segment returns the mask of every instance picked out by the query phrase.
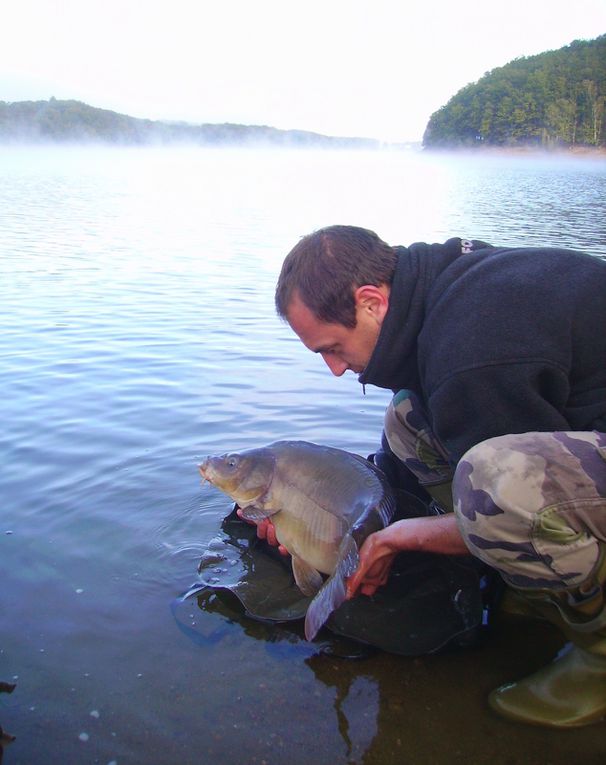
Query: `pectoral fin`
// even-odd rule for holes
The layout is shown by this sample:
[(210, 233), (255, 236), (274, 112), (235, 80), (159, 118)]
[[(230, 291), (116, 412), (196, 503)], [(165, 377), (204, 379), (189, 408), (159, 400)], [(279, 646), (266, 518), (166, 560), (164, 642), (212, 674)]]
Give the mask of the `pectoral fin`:
[(278, 512), (277, 510), (269, 510), (252, 505), (240, 508), (241, 516), (243, 519), (258, 523), (268, 518)]
[(292, 555), (292, 565), (295, 582), (303, 594), (309, 597), (316, 595), (325, 582), (320, 573), (314, 568), (297, 556)]
[(343, 539), (340, 546), (337, 564), (334, 572), (326, 581), (308, 607), (305, 620), (305, 636), (308, 641), (312, 640), (333, 611), (337, 609), (346, 599), (346, 579), (353, 574), (359, 563), (359, 557), (357, 544), (349, 532)]

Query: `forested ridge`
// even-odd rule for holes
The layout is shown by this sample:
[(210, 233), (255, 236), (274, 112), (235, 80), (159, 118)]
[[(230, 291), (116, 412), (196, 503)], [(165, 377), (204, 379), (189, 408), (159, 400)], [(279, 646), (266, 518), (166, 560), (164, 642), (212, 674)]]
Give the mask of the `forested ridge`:
[(515, 60), (486, 74), (478, 81), (463, 88), (430, 117), (423, 139), (424, 146), (428, 148), (483, 146), (530, 146), (546, 148), (606, 147), (606, 34), (589, 41), (575, 41), (561, 49)]
[(210, 123), (198, 125), (142, 119), (95, 107), (76, 100), (59, 100), (52, 98), (47, 101), (0, 102), (0, 142), (49, 142), (112, 143), (125, 145), (189, 143), (203, 145), (255, 143), (292, 146), (375, 147), (380, 143), (371, 139), (334, 137), (301, 130), (282, 130), (267, 126), (245, 125), (229, 123), (216, 124)]

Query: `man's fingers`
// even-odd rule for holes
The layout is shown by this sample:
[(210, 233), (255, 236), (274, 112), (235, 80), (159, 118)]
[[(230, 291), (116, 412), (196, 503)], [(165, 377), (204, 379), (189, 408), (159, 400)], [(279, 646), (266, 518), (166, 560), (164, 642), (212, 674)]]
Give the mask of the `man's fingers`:
[(257, 535), (259, 539), (267, 539), (268, 527), (268, 520), (263, 520), (257, 523)]
[(362, 595), (370, 596), (374, 595), (374, 594), (378, 588), (378, 585), (363, 584), (360, 591)]
[(280, 544), (276, 534), (275, 527), (271, 521), (265, 521), (264, 538), (269, 544), (273, 546), (277, 546), (280, 553), (286, 556), (290, 554), (285, 547)]
[(274, 525), (268, 521), (264, 521), (265, 528), (264, 529), (264, 537), (269, 544), (275, 546), (279, 544), (277, 539)]
[(248, 520), (242, 516), (242, 510), (238, 507), (236, 511), (239, 518), (252, 525), (256, 525), (257, 535), (259, 539), (267, 541), (271, 546), (277, 546), (280, 553), (285, 556), (291, 555), (284, 546), (280, 544), (276, 536), (275, 527), (270, 519), (267, 518), (257, 522)]
[(359, 567), (347, 581), (346, 586), (346, 599), (350, 599), (354, 597), (359, 587), (366, 572), (366, 568), (361, 560)]
[(392, 561), (392, 556), (382, 557), (377, 546), (371, 544), (363, 548), (360, 553), (360, 560), (358, 568), (348, 580), (346, 586), (346, 599), (352, 599), (358, 590), (364, 595), (373, 595), (379, 587), (383, 586), (387, 581)]

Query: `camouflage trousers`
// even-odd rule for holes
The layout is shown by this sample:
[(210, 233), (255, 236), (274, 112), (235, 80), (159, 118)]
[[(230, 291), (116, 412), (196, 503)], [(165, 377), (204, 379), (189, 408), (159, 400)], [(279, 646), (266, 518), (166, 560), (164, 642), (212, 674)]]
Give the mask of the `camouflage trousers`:
[(395, 454), (434, 497), (450, 495), (460, 531), (471, 553), (499, 572), (506, 582), (518, 588), (561, 590), (575, 588), (590, 580), (600, 556), (600, 543), (606, 542), (606, 432), (532, 432), (491, 438), (474, 446), (461, 459), (453, 472), (449, 464), (446, 451), (431, 430), (421, 402), (414, 392), (403, 390), (394, 397), (385, 414), (385, 434), (390, 447)]

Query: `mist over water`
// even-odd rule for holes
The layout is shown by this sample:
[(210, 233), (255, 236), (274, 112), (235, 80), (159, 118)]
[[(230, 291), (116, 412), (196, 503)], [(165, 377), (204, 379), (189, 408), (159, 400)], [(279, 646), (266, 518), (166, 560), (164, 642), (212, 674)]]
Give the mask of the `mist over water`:
[(327, 224), (347, 223), (369, 227), (391, 244), (446, 240), (450, 235), (481, 239), (494, 244), (567, 246), (606, 258), (606, 164), (603, 160), (422, 154), (402, 152), (11, 147), (0, 149), (0, 451), (1, 680), (18, 683), (13, 695), (0, 695), (0, 725), (19, 737), (5, 752), (7, 765), (76, 762), (158, 763), (239, 762), (391, 763), (452, 762), (452, 751), (474, 762), (568, 762), (571, 755), (592, 764), (603, 751), (603, 730), (570, 732), (565, 738), (516, 727), (491, 717), (482, 700), (492, 685), (521, 675), (559, 642), (541, 626), (516, 628), (524, 637), (507, 660), (498, 639), (474, 652), (412, 660), (380, 654), (357, 663), (326, 657), (299, 632), (258, 624), (191, 603), (175, 614), (174, 601), (196, 581), (197, 562), (230, 507), (227, 498), (200, 483), (195, 464), (205, 454), (260, 445), (281, 438), (302, 438), (368, 455), (378, 444), (388, 392), (367, 387), (365, 397), (353, 374), (336, 380), (274, 314), (273, 290), (283, 257), (303, 234)]

